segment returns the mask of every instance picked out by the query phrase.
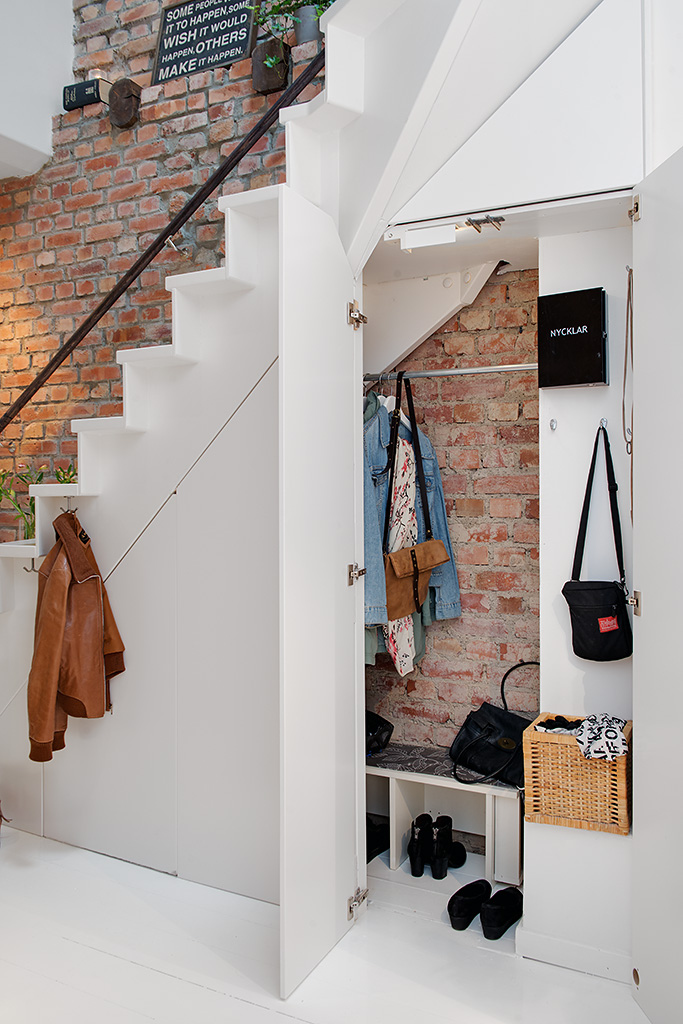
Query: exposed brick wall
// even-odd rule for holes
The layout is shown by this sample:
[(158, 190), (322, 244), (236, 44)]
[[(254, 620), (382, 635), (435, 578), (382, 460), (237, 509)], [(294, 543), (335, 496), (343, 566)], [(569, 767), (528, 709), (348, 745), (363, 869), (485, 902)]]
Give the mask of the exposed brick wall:
[[(0, 411), (4, 411), (98, 302), (276, 99), (253, 93), (251, 59), (149, 88), (162, 1), (151, 0), (74, 0), (75, 79), (88, 78), (96, 67), (113, 81), (128, 76), (143, 86), (139, 123), (128, 131), (112, 128), (106, 107), (100, 103), (53, 118), (53, 158), (33, 177), (0, 180)], [(17, 441), (16, 460), (0, 446), (0, 470), (19, 462), (48, 465), (47, 480), (57, 466), (75, 460), (76, 441), (69, 431), (70, 418), (119, 414), (122, 390), (120, 369), (116, 363), (116, 348), (170, 341), (172, 305), (163, 285), (166, 275), (218, 266), (223, 256), (223, 218), (217, 213), (217, 192), (174, 239), (186, 256), (165, 249), (2, 436)], [(224, 194), (281, 182), (285, 176), (284, 132), (276, 124), (221, 187)], [(317, 53), (317, 44), (306, 44), (293, 50), (295, 74)], [(0, 540), (12, 539), (16, 530), (12, 514), (0, 509)], [(310, 99), (321, 86), (308, 86), (300, 100)]]
[[(438, 453), (462, 596), (463, 617), (433, 624), (428, 630), (426, 655), (419, 667), (401, 680), (386, 654), (378, 657), (377, 665), (366, 669), (367, 706), (395, 723), (395, 740), (448, 746), (468, 713), (486, 699), (499, 704), (499, 685), (505, 670), (520, 660), (539, 660), (538, 483), (538, 391), (535, 371), (415, 380), (413, 386), (417, 415)], [(536, 362), (537, 271), (530, 270), (493, 277), (473, 303), (445, 325), (401, 364), (400, 368), (418, 370)], [(538, 708), (538, 669), (533, 667), (514, 672), (505, 688), (510, 709), (532, 711)]]

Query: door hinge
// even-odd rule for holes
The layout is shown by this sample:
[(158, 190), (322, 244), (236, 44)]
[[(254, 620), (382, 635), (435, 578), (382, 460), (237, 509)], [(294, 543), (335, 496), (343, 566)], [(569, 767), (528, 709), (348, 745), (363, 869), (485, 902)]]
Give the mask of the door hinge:
[(367, 323), (367, 317), (363, 315), (359, 308), (357, 300), (348, 303), (348, 323), (354, 326), (354, 330), (358, 330), (360, 326)]
[(352, 586), (356, 581), (366, 574), (366, 568), (359, 568), (357, 563), (348, 564), (348, 586)]
[(628, 215), (632, 222), (639, 221), (641, 216), (640, 207), (640, 196), (636, 194), (633, 199), (633, 207), (628, 210)]
[(347, 904), (347, 911), (348, 919), (352, 920), (355, 912), (367, 899), (369, 892), (367, 888), (363, 889), (357, 888), (353, 896), (348, 899)]
[(641, 597), (641, 592), (634, 590), (633, 595), (628, 597), (626, 600), (627, 604), (633, 607), (635, 615), (639, 616), (642, 614)]

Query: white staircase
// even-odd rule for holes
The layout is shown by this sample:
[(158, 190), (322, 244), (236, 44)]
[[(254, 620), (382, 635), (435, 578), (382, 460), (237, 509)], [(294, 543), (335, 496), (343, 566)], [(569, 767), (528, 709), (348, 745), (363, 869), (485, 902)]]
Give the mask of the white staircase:
[[(276, 451), (279, 257), (278, 188), (250, 192), (219, 201), (226, 216), (226, 267), (168, 278), (173, 300), (173, 339), (170, 345), (119, 351), (117, 358), (123, 369), (123, 415), (72, 421), (78, 440), (78, 483), (39, 485), (31, 489), (36, 499), (37, 540), (0, 545), (0, 792), (5, 810), (19, 828), (169, 871), (183, 873), (183, 861), (194, 864), (185, 874), (221, 886), (224, 870), (267, 879), (249, 894), (277, 899), (272, 870), (249, 851), (252, 864), (202, 869), (194, 849), (207, 850), (207, 836), (197, 834), (193, 808), (203, 806), (203, 795), (183, 784), (182, 771), (192, 774), (193, 750), (204, 742), (201, 725), (222, 709), (202, 705), (203, 680), (178, 695), (178, 663), (184, 664), (192, 677), (192, 659), (184, 651), (177, 619), (183, 604), (179, 589), (198, 559), (205, 574), (226, 546), (240, 545), (230, 504), (245, 497), (244, 471), (250, 461), (260, 460), (269, 436)], [(91, 539), (126, 647), (126, 672), (112, 682), (113, 716), (92, 722), (70, 720), (66, 750), (44, 766), (29, 763), (25, 687), (31, 656), (37, 575), (21, 571), (46, 554), (55, 539), (51, 521), (66, 507), (73, 507)], [(215, 626), (234, 662), (251, 659), (254, 637), (228, 637), (229, 624), (219, 619)], [(203, 619), (215, 617), (215, 595), (201, 588), (192, 598)], [(243, 588), (244, 600), (256, 600), (253, 584), (235, 579), (229, 585)], [(277, 850), (263, 843), (266, 861), (276, 863)], [(272, 423), (263, 415), (266, 394)]]

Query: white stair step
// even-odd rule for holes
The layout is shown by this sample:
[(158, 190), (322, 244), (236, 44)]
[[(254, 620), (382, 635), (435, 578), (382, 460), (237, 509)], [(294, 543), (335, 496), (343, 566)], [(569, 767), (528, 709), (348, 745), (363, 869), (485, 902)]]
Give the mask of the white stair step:
[(284, 186), (278, 185), (272, 185), (266, 187), (219, 197), (218, 202), (218, 208), (223, 212), (234, 210), (256, 219), (270, 218), (277, 215), (279, 193)]
[(124, 434), (140, 433), (144, 432), (141, 428), (135, 427), (128, 424), (123, 416), (109, 417), (78, 419), (71, 420), (71, 431), (77, 434), (81, 433)]
[(180, 274), (167, 277), (165, 281), (165, 288), (170, 291), (177, 290), (200, 294), (211, 293), (231, 293), (251, 290), (255, 285), (244, 276), (239, 277), (230, 274), (225, 266), (211, 269)]
[(118, 351), (116, 358), (118, 363), (122, 365), (131, 365), (136, 367), (147, 366), (174, 366), (193, 365), (196, 361), (188, 357), (178, 354), (174, 345), (170, 344), (156, 346), (148, 346), (132, 349), (123, 349)]
[(78, 496), (86, 496), (80, 489), (78, 482), (67, 484), (56, 482), (58, 483), (38, 484), (29, 485), (29, 494), (33, 497), (39, 497), (66, 498)]
[(0, 558), (18, 558), (27, 560), (39, 557), (38, 550), (38, 546), (35, 539), (30, 540), (12, 541), (0, 543)]

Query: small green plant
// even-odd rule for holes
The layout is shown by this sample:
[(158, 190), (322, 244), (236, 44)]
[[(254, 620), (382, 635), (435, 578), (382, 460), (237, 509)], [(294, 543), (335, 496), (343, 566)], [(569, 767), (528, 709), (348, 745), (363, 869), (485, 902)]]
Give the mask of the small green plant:
[(69, 463), (68, 467), (55, 467), (55, 476), (58, 482), (64, 484), (74, 484), (77, 480), (77, 472), (74, 463)]
[[(307, 5), (298, 0), (262, 0), (261, 4), (256, 4), (251, 8), (255, 11), (254, 24), (265, 29), (268, 34), (280, 41), (283, 45), (296, 24), (300, 22), (297, 12), (300, 8)], [(318, 18), (331, 6), (334, 0), (323, 0), (310, 6), (315, 6), (315, 12)], [(273, 67), (282, 62), (283, 58), (279, 56), (268, 56), (263, 60), (266, 66)]]
[[(14, 518), (23, 526), (23, 533), (24, 539), (33, 539), (35, 535), (35, 499), (27, 494), (30, 485), (41, 483), (48, 468), (45, 464), (35, 469), (21, 462), (17, 467), (17, 471), (7, 470), (0, 470), (0, 504), (4, 499), (15, 510), (16, 514)], [(55, 476), (58, 482), (64, 484), (71, 484), (77, 481), (77, 472), (74, 464), (70, 463), (65, 467), (56, 467)], [(26, 488), (26, 492), (17, 490), (17, 480)]]
[[(16, 481), (20, 481), (27, 489), (32, 484), (36, 484), (41, 482), (48, 467), (44, 466), (33, 469), (25, 464), (18, 464), (17, 469), (21, 471), (14, 473), (10, 470), (0, 470), (0, 501), (6, 500), (16, 512), (15, 518), (19, 523), (23, 523), (24, 539), (31, 539), (35, 537), (35, 498), (16, 493)], [(21, 500), (25, 497), (25, 502)]]

